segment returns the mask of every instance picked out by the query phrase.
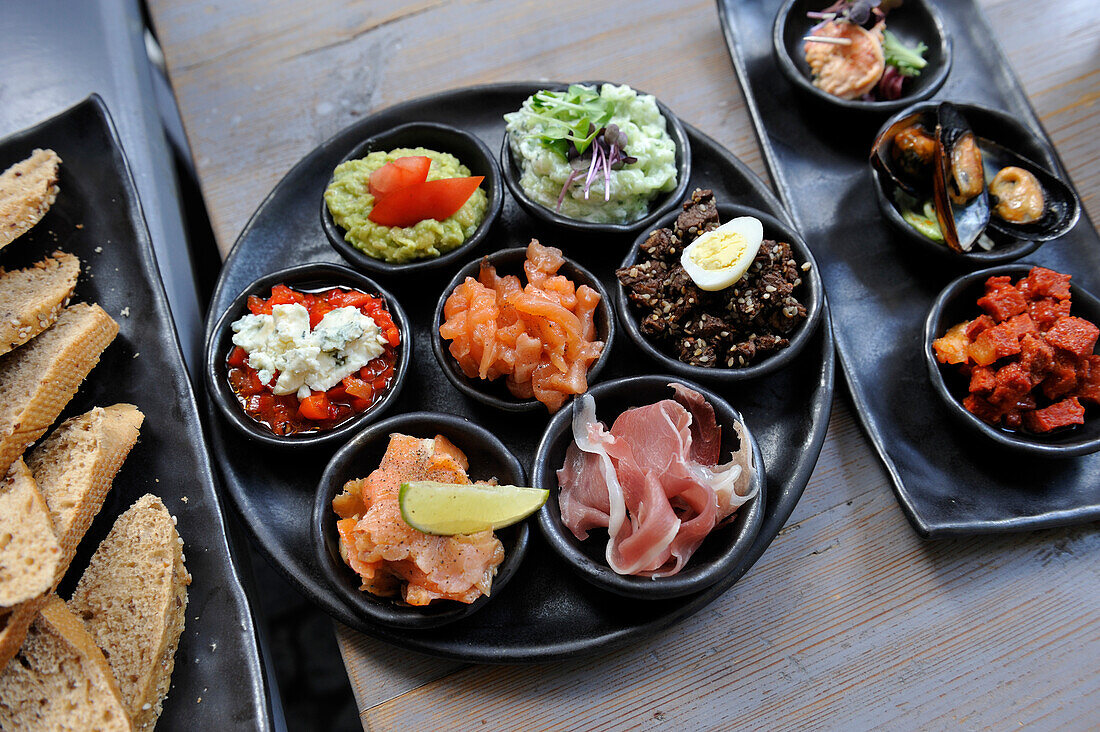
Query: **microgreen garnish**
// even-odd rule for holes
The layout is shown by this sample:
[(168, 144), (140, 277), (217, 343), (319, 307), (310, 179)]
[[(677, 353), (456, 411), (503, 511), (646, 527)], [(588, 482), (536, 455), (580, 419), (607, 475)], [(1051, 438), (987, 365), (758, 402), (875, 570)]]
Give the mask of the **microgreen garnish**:
[(604, 183), (604, 201), (610, 201), (610, 185), (611, 171), (621, 169), (623, 165), (634, 163), (637, 159), (626, 154), (625, 147), (628, 142), (628, 136), (613, 123), (596, 131), (590, 143), (583, 152), (572, 146), (567, 156), (571, 170), (559, 194), (557, 205), (559, 212), (568, 189), (581, 175), (585, 173), (584, 191), (585, 199), (589, 198), (591, 185), (602, 175)]

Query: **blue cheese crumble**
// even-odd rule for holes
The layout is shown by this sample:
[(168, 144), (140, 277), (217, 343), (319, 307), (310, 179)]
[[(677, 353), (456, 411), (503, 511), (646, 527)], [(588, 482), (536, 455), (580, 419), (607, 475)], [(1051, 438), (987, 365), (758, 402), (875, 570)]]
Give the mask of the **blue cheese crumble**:
[(271, 315), (245, 315), (232, 324), (233, 335), (232, 342), (246, 351), (248, 365), (257, 371), (259, 380), (267, 386), (275, 379), (272, 391), (277, 395), (296, 393), (299, 399), (306, 399), (313, 391), (327, 391), (383, 353), (386, 341), (375, 321), (353, 306), (333, 309), (311, 331), (308, 311), (302, 304), (294, 303), (274, 305)]

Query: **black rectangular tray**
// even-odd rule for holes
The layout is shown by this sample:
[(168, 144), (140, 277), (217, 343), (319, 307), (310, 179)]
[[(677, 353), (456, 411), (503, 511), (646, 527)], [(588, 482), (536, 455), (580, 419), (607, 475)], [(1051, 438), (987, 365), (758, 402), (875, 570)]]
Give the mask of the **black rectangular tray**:
[(102, 509), (81, 544), (58, 595), (67, 598), (99, 542), (106, 536), (116, 518), (146, 492), (158, 495), (178, 521), (178, 530), (185, 543), (186, 565), (192, 577), (184, 629), (158, 730), (269, 729), (265, 689), (249, 606), (229, 550), (222, 513), (192, 391), (134, 183), (112, 121), (102, 100), (96, 95), (34, 127), (0, 140), (0, 171), (28, 156), (34, 148), (53, 148), (62, 159), (57, 201), (38, 226), (0, 251), (0, 263), (8, 269), (26, 266), (58, 248), (81, 259), (81, 273), (72, 302), (96, 302), (119, 323), (120, 331), (58, 421), (97, 407), (126, 401), (135, 405), (146, 415), (139, 440), (117, 476)]
[[(958, 425), (933, 390), (922, 362), (922, 324), (937, 293), (961, 272), (906, 250), (906, 240), (884, 220), (876, 204), (867, 157), (876, 131), (886, 115), (826, 114), (783, 78), (772, 54), (772, 25), (782, 0), (718, 0), (718, 9), (727, 42), (775, 187), (813, 250), (825, 282), (833, 318), (838, 353), (860, 420), (889, 472), (898, 500), (919, 535), (929, 537), (1041, 528), (1100, 519), (1100, 454), (1063, 460), (1031, 457), (1008, 451)], [(947, 81), (934, 98), (979, 104), (1011, 113), (1050, 146), (1048, 138), (1004, 56), (983, 13), (972, 0), (936, 2), (953, 43), (954, 63)], [(1093, 293), (1100, 292), (1100, 239), (1086, 214), (1069, 234), (1021, 260), (1072, 274), (1075, 282)]]

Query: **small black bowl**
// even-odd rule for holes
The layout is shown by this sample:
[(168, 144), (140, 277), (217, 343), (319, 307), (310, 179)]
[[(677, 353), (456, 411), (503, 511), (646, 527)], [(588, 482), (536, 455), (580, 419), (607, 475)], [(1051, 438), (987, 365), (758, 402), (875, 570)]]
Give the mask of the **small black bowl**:
[(331, 502), (348, 480), (364, 478), (380, 464), (392, 432), (427, 438), (441, 434), (463, 451), (469, 460), (471, 480), (497, 478), (501, 484), (521, 485), (525, 484), (525, 471), (519, 461), (490, 431), (454, 415), (429, 412), (413, 412), (392, 417), (371, 426), (354, 437), (334, 454), (324, 472), (314, 499), (311, 538), (318, 565), (330, 585), (343, 600), (373, 621), (390, 626), (414, 629), (432, 628), (459, 620), (482, 608), (502, 591), (523, 560), (529, 539), (529, 529), (527, 521), (496, 531), (506, 553), (491, 586), (491, 597), (482, 596), (471, 604), (439, 599), (423, 607), (412, 606), (398, 599), (379, 597), (360, 589), (360, 578), (340, 557), (336, 515)]
[[(1100, 451), (1100, 416), (1086, 414), (1085, 424), (1043, 435), (1011, 430), (988, 424), (962, 406), (962, 399), (967, 393), (968, 380), (957, 371), (957, 366), (941, 364), (937, 361), (932, 343), (952, 326), (975, 317), (981, 313), (975, 301), (984, 294), (984, 283), (989, 276), (1008, 275), (1016, 280), (1027, 275), (1033, 264), (1015, 263), (969, 273), (951, 282), (937, 297), (926, 319), (924, 331), (924, 356), (933, 388), (946, 404), (951, 414), (972, 430), (1001, 445), (1023, 453), (1047, 457), (1072, 457)], [(1100, 299), (1071, 282), (1072, 314), (1100, 324)]]
[[(884, 217), (906, 240), (932, 256), (969, 267), (987, 267), (1012, 261), (1028, 255), (1038, 249), (1044, 242), (1006, 239), (987, 229), (987, 233), (998, 243), (992, 250), (986, 251), (977, 246), (969, 252), (957, 252), (945, 244), (938, 243), (924, 236), (904, 220), (893, 199), (895, 184), (889, 176), (869, 162), (876, 199)], [(968, 122), (975, 135), (995, 142), (1052, 171), (1058, 169), (1053, 153), (1036, 133), (1016, 118), (1005, 113), (977, 105), (956, 103), (955, 105)], [(887, 120), (875, 135), (875, 140), (882, 136), (890, 126), (911, 115), (935, 113), (940, 102), (932, 101), (917, 104), (902, 110)]]
[[(677, 185), (674, 190), (658, 195), (650, 204), (650, 212), (644, 217), (632, 222), (620, 224), (586, 222), (567, 217), (531, 199), (523, 190), (520, 184), (521, 171), (509, 143), (509, 135), (505, 133), (500, 155), (500, 164), (507, 187), (518, 203), (527, 213), (545, 223), (572, 231), (587, 233), (628, 234), (650, 226), (656, 220), (674, 207), (685, 197), (691, 173), (691, 148), (685, 128), (676, 115), (658, 99), (656, 103), (666, 122), (667, 130), (676, 147)], [(548, 83), (543, 89), (555, 91), (567, 89), (569, 85), (562, 83)], [(608, 81), (588, 81), (581, 84), (599, 87)], [(635, 89), (639, 95), (646, 93)]]
[[(456, 273), (438, 300), (432, 323), (432, 350), (446, 377), (459, 391), (476, 400), (503, 411), (518, 413), (534, 411), (544, 406), (536, 399), (518, 399), (509, 392), (502, 378), (490, 381), (467, 377), (450, 354), (447, 343), (439, 334), (445, 303), (454, 290), (468, 277), (478, 278), (482, 258), (469, 263)], [(598, 278), (569, 258), (566, 258), (558, 273), (572, 280), (576, 286), (587, 285), (601, 294), (594, 318), (598, 339), (605, 343), (601, 355), (588, 371), (587, 382), (592, 385), (608, 361), (616, 331), (615, 320), (609, 296)], [(501, 275), (520, 275), (523, 282), (523, 264), (526, 260), (526, 247), (519, 247), (498, 251), (486, 257)]]
[(596, 530), (583, 542), (577, 540), (562, 522), (558, 500), (559, 488), (556, 472), (564, 464), (566, 451), (572, 442), (572, 409), (562, 409), (551, 420), (538, 446), (534, 464), (533, 486), (551, 491), (550, 497), (538, 514), (539, 528), (552, 549), (583, 579), (609, 592), (634, 598), (655, 600), (682, 596), (703, 590), (739, 569), (751, 546), (762, 522), (766, 480), (763, 459), (759, 446), (740, 414), (718, 395), (690, 382), (670, 376), (651, 375), (624, 378), (600, 384), (589, 391), (596, 404), (596, 416), (609, 427), (617, 416), (628, 409), (673, 398), (670, 382), (680, 383), (702, 394), (713, 407), (722, 432), (721, 456), (731, 454), (738, 438), (731, 424), (740, 422), (752, 448), (754, 471), (751, 483), (758, 494), (738, 509), (733, 520), (715, 528), (677, 575), (659, 578), (619, 575), (608, 566), (604, 558), (606, 531)]
[[(621, 284), (617, 284), (617, 305), (620, 321), (625, 331), (638, 347), (665, 369), (682, 377), (713, 382), (732, 383), (765, 376), (775, 372), (793, 360), (804, 347), (818, 327), (823, 309), (824, 290), (817, 264), (809, 248), (797, 231), (770, 215), (758, 210), (735, 204), (717, 203), (719, 215), (723, 223), (740, 216), (752, 216), (762, 221), (765, 238), (789, 243), (799, 266), (809, 262), (810, 270), (803, 270), (802, 301), (807, 307), (807, 317), (789, 340), (789, 346), (756, 363), (742, 368), (722, 367), (706, 368), (685, 363), (662, 351), (640, 331), (638, 313), (629, 301), (625, 288)], [(641, 257), (640, 245), (649, 237), (650, 229), (638, 237), (620, 266), (625, 268), (637, 263)], [(671, 227), (679, 212), (671, 212), (656, 223), (651, 229)]]
[[(382, 416), (396, 400), (404, 384), (410, 365), (412, 336), (407, 316), (395, 298), (371, 279), (345, 266), (325, 263), (312, 263), (280, 270), (257, 279), (238, 295), (219, 319), (205, 345), (205, 373), (207, 390), (229, 423), (248, 438), (257, 442), (281, 448), (314, 446), (341, 442), (357, 430)], [(226, 359), (232, 348), (231, 323), (249, 312), (245, 303), (250, 295), (269, 296), (271, 288), (278, 283), (304, 290), (324, 289), (341, 286), (356, 289), (384, 298), (391, 316), (400, 333), (401, 342), (389, 389), (383, 398), (368, 409), (330, 430), (284, 436), (276, 435), (250, 417), (243, 409), (229, 383)]]
[(499, 216), (503, 206), (503, 194), (500, 169), (490, 149), (475, 135), (451, 126), (435, 123), (416, 122), (403, 125), (373, 136), (356, 146), (340, 162), (361, 158), (372, 152), (404, 148), (424, 147), (433, 150), (452, 154), (476, 176), (484, 176), (483, 186), (486, 191), (488, 201), (484, 219), (475, 232), (458, 247), (435, 258), (418, 260), (405, 263), (390, 263), (369, 256), (346, 241), (344, 229), (335, 223), (322, 195), (320, 202), (322, 226), (332, 246), (350, 263), (356, 268), (380, 275), (406, 274), (421, 274), (443, 268), (466, 256), (483, 241)]
[(919, 76), (906, 81), (906, 89), (903, 96), (897, 100), (881, 101), (845, 100), (830, 94), (813, 85), (809, 66), (805, 60), (802, 40), (819, 21), (806, 17), (807, 11), (820, 11), (829, 5), (829, 0), (787, 0), (776, 15), (772, 35), (773, 54), (783, 75), (800, 90), (820, 102), (849, 111), (888, 114), (918, 101), (931, 97), (945, 82), (952, 64), (952, 45), (950, 37), (945, 33), (941, 16), (933, 3), (923, 0), (908, 0), (902, 5), (889, 12), (886, 22), (887, 28), (909, 46), (922, 41), (929, 47), (924, 56), (928, 63)]

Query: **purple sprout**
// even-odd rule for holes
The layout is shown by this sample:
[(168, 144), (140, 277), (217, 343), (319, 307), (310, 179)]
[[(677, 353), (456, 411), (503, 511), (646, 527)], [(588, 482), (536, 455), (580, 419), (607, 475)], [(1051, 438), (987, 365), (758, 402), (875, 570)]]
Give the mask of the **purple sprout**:
[(591, 186), (602, 176), (604, 181), (605, 202), (610, 200), (610, 179), (611, 171), (620, 169), (625, 165), (637, 162), (636, 158), (627, 154), (625, 148), (628, 143), (628, 136), (613, 123), (600, 129), (584, 155), (580, 155), (571, 143), (568, 157), (571, 170), (559, 194), (557, 205), (559, 211), (570, 186), (584, 173), (585, 179), (583, 188), (585, 199), (589, 198)]

